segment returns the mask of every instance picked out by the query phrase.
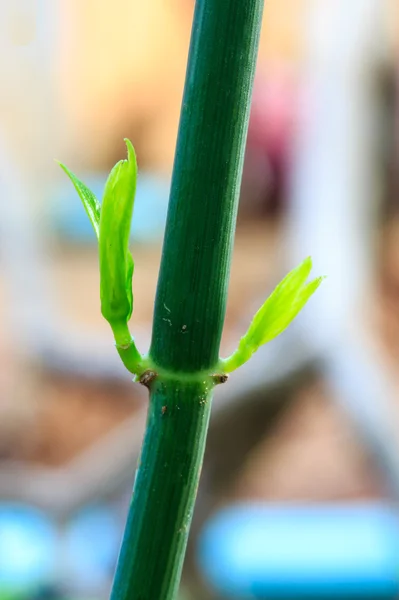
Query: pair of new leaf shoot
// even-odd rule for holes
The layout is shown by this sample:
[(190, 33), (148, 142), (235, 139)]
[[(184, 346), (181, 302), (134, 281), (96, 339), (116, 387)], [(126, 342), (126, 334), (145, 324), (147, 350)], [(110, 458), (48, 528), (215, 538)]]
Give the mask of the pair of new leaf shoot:
[[(112, 328), (117, 350), (126, 368), (135, 376), (135, 380), (146, 382), (146, 373), (157, 373), (157, 368), (150, 356), (140, 354), (130, 333), (128, 325), (133, 309), (132, 281), (134, 268), (134, 261), (129, 249), (130, 230), (136, 190), (137, 174), (137, 161), (132, 143), (125, 138), (127, 149), (127, 159), (119, 161), (112, 169), (106, 183), (101, 204), (91, 190), (64, 165), (59, 164), (71, 180), (81, 200), (98, 239), (99, 250), (101, 312)], [(280, 282), (255, 315), (247, 331), (240, 341), (238, 347), (230, 357), (219, 360), (216, 370), (224, 381), (224, 376), (232, 372), (249, 360), (252, 355), (259, 347), (275, 338), (287, 328), (319, 286), (323, 278), (319, 277), (307, 282), (313, 264), (309, 256)]]

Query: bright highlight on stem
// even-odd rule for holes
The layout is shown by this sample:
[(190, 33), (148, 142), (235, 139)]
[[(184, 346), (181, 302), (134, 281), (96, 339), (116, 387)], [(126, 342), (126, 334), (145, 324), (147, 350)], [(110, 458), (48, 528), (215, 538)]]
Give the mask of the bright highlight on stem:
[[(150, 366), (149, 360), (138, 352), (128, 327), (133, 309), (132, 279), (134, 270), (134, 262), (129, 249), (129, 240), (137, 180), (137, 165), (135, 151), (130, 141), (126, 139), (128, 159), (119, 161), (112, 170), (105, 185), (103, 200), (100, 204), (93, 192), (64, 165), (59, 164), (71, 180), (80, 198), (99, 241), (101, 310), (104, 317), (109, 323), (113, 331), (117, 349), (126, 368), (139, 379)], [(219, 360), (218, 371), (221, 375), (231, 373), (245, 363), (263, 345), (271, 341), (286, 329), (303, 308), (322, 282), (323, 277), (319, 277), (307, 282), (313, 264), (309, 256), (280, 282), (255, 315), (246, 333), (241, 339), (235, 352), (228, 358)], [(151, 363), (151, 368), (156, 371), (157, 367)]]

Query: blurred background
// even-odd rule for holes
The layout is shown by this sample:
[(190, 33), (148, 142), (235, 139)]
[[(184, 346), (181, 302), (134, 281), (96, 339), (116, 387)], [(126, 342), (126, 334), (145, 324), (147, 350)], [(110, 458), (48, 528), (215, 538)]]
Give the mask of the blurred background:
[[(283, 275), (310, 253), (315, 272), (329, 277), (294, 324), (216, 391), (208, 445), (179, 600), (370, 598), (399, 598), (399, 452), (398, 441), (399, 367), (398, 42), (399, 3), (395, 0), (267, 0), (249, 130), (222, 356), (232, 351), (257, 308)], [(62, 160), (100, 196), (109, 168), (125, 154), (123, 138), (128, 136), (136, 147), (140, 171), (132, 234), (132, 251), (135, 259), (133, 331), (142, 352), (149, 346), (152, 314), (194, 4), (194, 0), (112, 0), (14, 0), (0, 5), (0, 599), (102, 600), (108, 597), (129, 502), (147, 409), (146, 391), (132, 384), (115, 351), (109, 327), (100, 317), (96, 240), (75, 192), (53, 159)]]

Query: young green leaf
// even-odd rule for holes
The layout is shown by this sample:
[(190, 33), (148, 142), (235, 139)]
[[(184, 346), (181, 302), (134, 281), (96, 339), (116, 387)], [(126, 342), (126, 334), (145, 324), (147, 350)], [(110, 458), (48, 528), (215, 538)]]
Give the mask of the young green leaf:
[(306, 281), (310, 273), (312, 265), (311, 258), (308, 257), (282, 280), (255, 315), (246, 334), (241, 338), (238, 348), (231, 357), (222, 362), (224, 371), (231, 372), (247, 361), (258, 348), (276, 337), (285, 330), (298, 314), (319, 286), (324, 277), (319, 277), (308, 283)]
[(70, 179), (72, 182), (80, 198), (88, 216), (98, 239), (99, 237), (100, 209), (100, 204), (92, 191), (80, 180), (62, 163), (58, 163)]
[(137, 164), (134, 148), (129, 140), (125, 140), (129, 159), (121, 161), (112, 169), (105, 186), (103, 201), (101, 206), (93, 192), (64, 165), (59, 163), (61, 167), (71, 180), (79, 196), (88, 215), (99, 241), (100, 269), (100, 290), (102, 313), (112, 327), (116, 343), (117, 350), (123, 362), (130, 372), (137, 374), (141, 364), (142, 358), (135, 345), (127, 324), (130, 318), (133, 307), (132, 279), (134, 267), (133, 259), (128, 248), (131, 221), (136, 187), (137, 171)]
[(101, 308), (103, 316), (110, 324), (118, 341), (118, 332), (125, 330), (133, 309), (132, 279), (134, 267), (134, 263), (128, 247), (136, 187), (137, 173), (137, 164), (134, 149), (130, 141), (125, 140), (127, 146), (128, 158), (117, 163), (111, 172), (106, 183), (101, 209), (99, 233), (100, 285)]

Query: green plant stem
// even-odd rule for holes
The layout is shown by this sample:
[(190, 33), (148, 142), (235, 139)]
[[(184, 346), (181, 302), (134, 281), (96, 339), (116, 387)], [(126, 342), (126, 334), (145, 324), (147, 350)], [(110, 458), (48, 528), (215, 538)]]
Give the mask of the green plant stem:
[(131, 373), (136, 374), (140, 370), (140, 366), (142, 362), (142, 357), (137, 348), (135, 342), (130, 333), (127, 323), (122, 322), (112, 326), (117, 351), (124, 365)]
[(155, 363), (174, 371), (195, 371), (212, 368), (217, 362), (221, 335), (224, 321), (229, 274), (253, 80), (261, 21), (263, 0), (197, 0), (187, 74), (183, 101), (167, 222), (155, 307), (151, 355)]
[(263, 0), (197, 0), (196, 5), (162, 258), (155, 305), (153, 332), (148, 362), (154, 372), (146, 383), (150, 389), (150, 407), (143, 449), (112, 593), (111, 600), (173, 600), (178, 587), (203, 456), (211, 401), (213, 374), (217, 368), (220, 342), (225, 314), (230, 265), (247, 128), (263, 5)]
[(220, 359), (219, 364), (219, 370), (224, 373), (228, 374), (236, 370), (250, 359), (254, 352), (251, 348), (243, 349), (245, 348), (241, 347), (235, 351), (231, 355), (224, 359)]
[(173, 598), (177, 592), (203, 455), (211, 405), (210, 394), (203, 382), (185, 382), (169, 380), (165, 382), (157, 380), (153, 387), (147, 425), (147, 430), (134, 489), (134, 509), (129, 512), (124, 542), (119, 560), (119, 567), (114, 584), (112, 599), (161, 600)]

